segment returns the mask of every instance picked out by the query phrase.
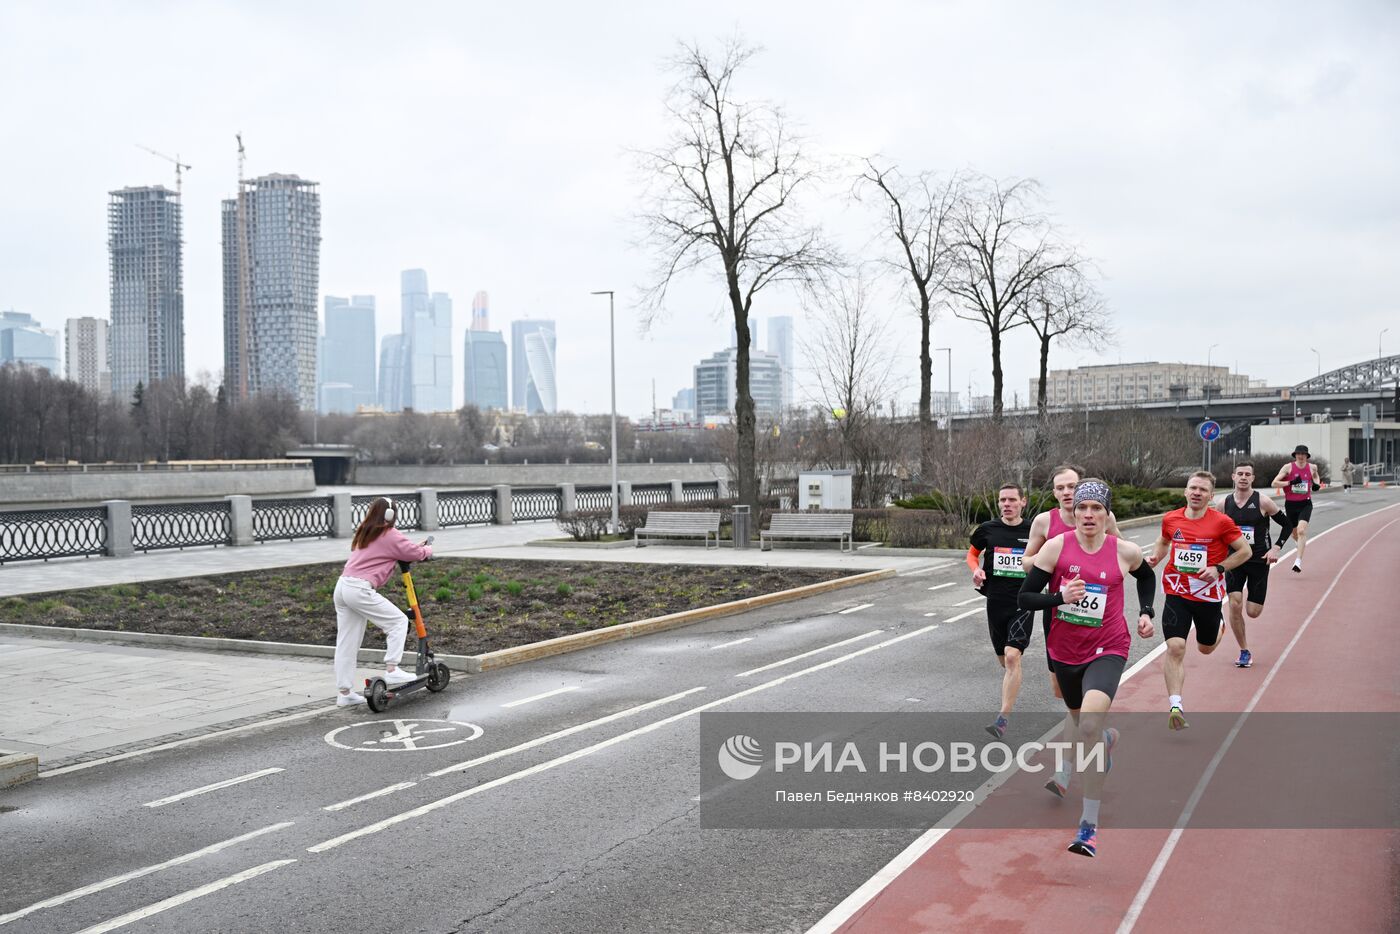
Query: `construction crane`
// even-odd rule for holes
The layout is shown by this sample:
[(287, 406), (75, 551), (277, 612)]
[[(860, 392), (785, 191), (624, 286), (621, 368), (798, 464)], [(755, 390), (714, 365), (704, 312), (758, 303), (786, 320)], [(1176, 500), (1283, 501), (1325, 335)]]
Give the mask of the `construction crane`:
[(135, 144), (141, 149), (151, 154), (174, 164), (176, 173), (177, 191), (177, 197), (181, 196), (182, 192), (182, 172), (192, 168), (192, 166), (182, 163), (178, 157), (171, 157), (141, 144)]

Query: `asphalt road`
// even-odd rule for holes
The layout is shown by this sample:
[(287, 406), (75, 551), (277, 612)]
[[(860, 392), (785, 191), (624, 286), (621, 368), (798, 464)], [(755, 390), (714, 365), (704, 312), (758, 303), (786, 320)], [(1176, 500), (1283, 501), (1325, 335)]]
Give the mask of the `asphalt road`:
[[(384, 714), (341, 710), (49, 777), (0, 795), (0, 862), (0, 934), (64, 931), (348, 931), (803, 931), (915, 839), (920, 831), (732, 831), (698, 827), (700, 711), (996, 711), (1001, 678), (963, 562), (944, 559), (899, 578), (474, 677), (458, 676), (442, 695), (420, 693)], [(1313, 532), (1398, 501), (1392, 489), (1323, 497), (1314, 516)], [(1056, 711), (1037, 634), (1018, 710)], [(1230, 665), (1231, 644), (1210, 658), (1190, 657), (1187, 665)], [(1132, 662), (1156, 647), (1161, 638), (1134, 642)], [(1127, 533), (1141, 543), (1155, 538), (1155, 527)], [(1287, 599), (1286, 585), (1270, 592), (1270, 601)]]

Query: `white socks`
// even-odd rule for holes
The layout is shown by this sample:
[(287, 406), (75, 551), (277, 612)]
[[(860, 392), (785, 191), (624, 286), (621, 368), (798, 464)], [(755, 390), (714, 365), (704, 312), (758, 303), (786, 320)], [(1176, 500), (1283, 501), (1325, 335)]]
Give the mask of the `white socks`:
[(1175, 707), (1184, 709), (1182, 706), (1182, 695), (1169, 695), (1169, 707)]
[(1083, 801), (1083, 808), (1081, 821), (1096, 826), (1099, 819), (1099, 815), (1100, 801), (1085, 798)]

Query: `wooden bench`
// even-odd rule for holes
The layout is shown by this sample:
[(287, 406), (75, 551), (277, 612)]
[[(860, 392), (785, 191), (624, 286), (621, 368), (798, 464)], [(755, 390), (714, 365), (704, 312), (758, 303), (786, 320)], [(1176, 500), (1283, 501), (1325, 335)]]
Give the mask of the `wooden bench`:
[(714, 547), (718, 548), (721, 514), (715, 511), (679, 512), (649, 511), (644, 526), (636, 529), (634, 533), (635, 547), (641, 547), (643, 537), (703, 537), (706, 548), (710, 548), (710, 537), (714, 538)]
[(773, 513), (769, 529), (760, 531), (761, 550), (771, 550), (771, 540), (777, 538), (800, 539), (836, 539), (840, 550), (854, 551), (853, 534), (853, 516), (849, 514), (825, 513)]

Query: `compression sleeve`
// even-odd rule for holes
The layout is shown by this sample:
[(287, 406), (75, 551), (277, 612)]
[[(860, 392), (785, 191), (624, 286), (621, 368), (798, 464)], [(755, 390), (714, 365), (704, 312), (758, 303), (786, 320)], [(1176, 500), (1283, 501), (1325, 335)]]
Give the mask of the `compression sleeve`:
[(969, 547), (966, 557), (966, 563), (971, 570), (976, 571), (980, 566), (980, 560), (981, 552), (975, 547)]
[(1018, 608), (1025, 610), (1037, 610), (1050, 609), (1064, 604), (1064, 599), (1059, 593), (1047, 594), (1042, 592), (1051, 579), (1051, 573), (1033, 565), (1026, 572), (1026, 576), (1018, 595)]
[(1272, 518), (1280, 527), (1280, 532), (1275, 544), (1281, 547), (1286, 543), (1293, 530), (1294, 526), (1293, 522), (1284, 510), (1280, 510)]
[(1145, 560), (1140, 563), (1139, 567), (1131, 572), (1136, 581), (1140, 606), (1147, 612), (1152, 615), (1156, 591), (1156, 577), (1153, 569)]

